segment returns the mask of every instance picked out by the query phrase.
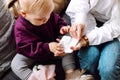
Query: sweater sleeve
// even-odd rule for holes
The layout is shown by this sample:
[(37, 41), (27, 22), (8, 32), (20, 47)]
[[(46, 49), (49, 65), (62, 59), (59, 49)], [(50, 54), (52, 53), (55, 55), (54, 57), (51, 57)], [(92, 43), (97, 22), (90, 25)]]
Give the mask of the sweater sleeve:
[(20, 53), (35, 60), (39, 61), (49, 58), (52, 54), (49, 49), (48, 44), (48, 43), (39, 42), (35, 43), (32, 42), (30, 43), (31, 42), (25, 44), (24, 42), (23, 46), (21, 43), (17, 44), (18, 49), (17, 47), (18, 51), (18, 53)]

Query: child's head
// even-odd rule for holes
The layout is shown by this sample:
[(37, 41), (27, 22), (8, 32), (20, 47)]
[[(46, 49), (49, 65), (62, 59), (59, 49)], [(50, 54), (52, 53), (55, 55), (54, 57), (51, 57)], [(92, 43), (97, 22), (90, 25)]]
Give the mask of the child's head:
[(22, 16), (28, 20), (34, 25), (38, 26), (46, 23), (48, 20), (52, 11), (53, 11), (54, 7), (53, 0), (19, 0), (20, 12)]

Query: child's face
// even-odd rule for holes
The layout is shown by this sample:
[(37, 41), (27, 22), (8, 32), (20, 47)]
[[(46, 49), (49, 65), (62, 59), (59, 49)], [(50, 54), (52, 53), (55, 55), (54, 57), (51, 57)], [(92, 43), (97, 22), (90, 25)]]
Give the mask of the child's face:
[(39, 26), (46, 23), (50, 17), (52, 10), (48, 11), (42, 12), (37, 11), (39, 12), (37, 13), (26, 14), (27, 17), (26, 17), (33, 25), (38, 26)]
[(53, 10), (52, 6), (51, 8), (50, 6), (49, 10), (45, 10), (45, 9), (33, 12), (33, 13), (26, 14), (26, 18), (34, 25), (39, 26), (46, 23), (50, 17), (51, 13)]

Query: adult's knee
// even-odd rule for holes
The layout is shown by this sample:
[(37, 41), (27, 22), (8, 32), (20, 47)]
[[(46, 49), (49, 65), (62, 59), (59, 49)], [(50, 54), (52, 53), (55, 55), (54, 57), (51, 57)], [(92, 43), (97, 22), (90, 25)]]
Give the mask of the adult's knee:
[(78, 52), (78, 56), (80, 60), (81, 59), (84, 58), (82, 59), (88, 58), (85, 60), (90, 60), (91, 62), (98, 61), (99, 60), (99, 56), (100, 56), (98, 48), (93, 46), (94, 47), (85, 47), (81, 48)]
[(115, 78), (115, 74), (114, 73), (115, 69), (112, 67), (106, 65), (106, 67), (100, 67), (98, 68), (100, 77), (101, 77), (101, 80), (117, 80)]
[(100, 57), (99, 50), (98, 51), (97, 47), (87, 47), (89, 48), (85, 47), (87, 48), (81, 48), (79, 52), (78, 51), (78, 55), (80, 63), (80, 68), (89, 70), (91, 74), (92, 72), (94, 74), (97, 69), (97, 67), (99, 60), (99, 55)]

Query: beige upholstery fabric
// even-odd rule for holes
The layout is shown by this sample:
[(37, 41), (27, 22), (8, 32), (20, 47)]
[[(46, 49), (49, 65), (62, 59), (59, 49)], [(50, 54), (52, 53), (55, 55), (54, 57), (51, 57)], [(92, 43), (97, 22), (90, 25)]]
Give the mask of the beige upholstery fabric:
[(69, 0), (53, 0), (55, 5), (55, 7), (54, 12), (58, 13), (62, 13), (60, 12), (65, 9), (68, 4)]

